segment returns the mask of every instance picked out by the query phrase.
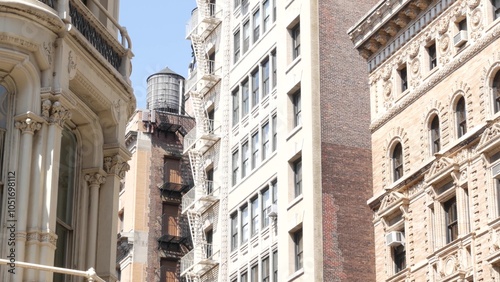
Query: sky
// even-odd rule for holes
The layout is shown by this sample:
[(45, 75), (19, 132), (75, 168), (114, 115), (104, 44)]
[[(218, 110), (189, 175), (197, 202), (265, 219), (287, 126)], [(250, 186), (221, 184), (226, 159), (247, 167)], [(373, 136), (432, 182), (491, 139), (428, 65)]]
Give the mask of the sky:
[(173, 71), (187, 78), (187, 73), (188, 65), (191, 59), (191, 53), (190, 42), (185, 39), (185, 33), (186, 25), (190, 18), (191, 12), (196, 6), (196, 0), (147, 0), (143, 1), (131, 0), (120, 0), (120, 24), (126, 28), (131, 38), (134, 57), (132, 60), (132, 72), (131, 79), (137, 101), (137, 107), (141, 109), (146, 109), (147, 77), (168, 66)]

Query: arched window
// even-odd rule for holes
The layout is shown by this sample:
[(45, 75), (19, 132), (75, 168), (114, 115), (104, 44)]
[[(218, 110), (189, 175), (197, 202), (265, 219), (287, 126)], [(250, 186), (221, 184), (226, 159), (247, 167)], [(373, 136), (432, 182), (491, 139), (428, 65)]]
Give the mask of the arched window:
[(494, 112), (496, 113), (500, 111), (500, 69), (496, 74), (493, 80), (492, 87), (493, 91), (494, 103)]
[(458, 101), (456, 105), (455, 112), (456, 112), (457, 132), (457, 137), (459, 138), (465, 134), (466, 134), (467, 130), (466, 113), (465, 105), (465, 101), (464, 97), (461, 97)]
[(403, 175), (403, 152), (402, 147), (400, 143), (397, 143), (394, 148), (392, 154), (393, 175), (393, 180), (396, 181), (402, 177)]
[[(62, 267), (71, 267), (72, 246), (74, 230), (74, 221), (73, 212), (74, 202), (77, 150), (77, 143), (75, 135), (68, 129), (64, 129), (62, 133), (59, 169), (58, 192), (57, 199), (57, 214), (56, 233), (58, 237), (57, 242), (57, 248), (55, 254), (55, 266)], [(63, 274), (54, 274), (54, 281), (65, 281)]]
[(432, 154), (434, 154), (440, 151), (440, 144), (441, 146), (440, 139), (440, 129), (439, 118), (436, 114), (433, 118), (430, 125), (430, 130), (431, 146), (431, 150)]

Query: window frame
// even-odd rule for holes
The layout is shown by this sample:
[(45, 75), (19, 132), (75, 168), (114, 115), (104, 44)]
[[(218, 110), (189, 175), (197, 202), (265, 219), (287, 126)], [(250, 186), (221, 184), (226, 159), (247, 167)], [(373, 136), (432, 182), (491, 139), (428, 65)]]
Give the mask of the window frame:
[(243, 45), (242, 48), (242, 54), (245, 54), (250, 48), (250, 20), (247, 20), (243, 23), (242, 28)]
[(454, 196), (443, 203), (442, 204), (445, 213), (446, 235), (446, 245), (454, 241), (458, 238), (459, 234), (458, 225), (458, 216), (457, 201), (456, 196)]
[(242, 117), (244, 117), (249, 114), (250, 110), (250, 96), (249, 79), (247, 78), (241, 82), (242, 100)]
[(261, 22), (260, 9), (258, 9), (252, 14), (253, 32), (253, 44), (255, 44), (260, 38), (260, 32)]
[(240, 109), (240, 98), (239, 87), (236, 87), (232, 92), (232, 125), (234, 126), (239, 123)]
[(271, 86), (270, 83), (270, 71), (269, 60), (267, 57), (261, 64), (262, 85), (262, 96), (265, 97), (270, 93)]
[(250, 153), (249, 152), (250, 150), (248, 141), (245, 141), (242, 145), (242, 170), (241, 168), (242, 179), (247, 176), (250, 172), (251, 170), (249, 164)]
[(294, 253), (294, 261), (295, 271), (300, 271), (303, 267), (303, 233), (301, 228), (293, 233)]
[(400, 80), (400, 92), (402, 93), (408, 90), (408, 74), (406, 65), (403, 65), (398, 71), (399, 76)]
[(235, 63), (239, 61), (241, 54), (241, 40), (240, 35), (241, 37), (240, 31), (238, 28), (233, 34), (233, 63)]
[(270, 127), (269, 122), (270, 121), (266, 121), (262, 127), (262, 160), (266, 160), (269, 156), (270, 158), (271, 151), (269, 127)]
[(251, 210), (251, 230), (250, 237), (252, 237), (257, 234), (260, 230), (260, 222), (259, 217), (260, 213), (259, 202), (259, 197), (257, 196), (253, 198), (252, 198), (250, 202)]
[(260, 163), (259, 156), (260, 158), (259, 151), (260, 147), (259, 138), (259, 131), (254, 132), (251, 137), (252, 147), (252, 155), (251, 166), (251, 170), (255, 169), (259, 164)]
[(438, 64), (437, 57), (437, 51), (435, 42), (433, 42), (426, 48), (429, 60), (429, 70), (431, 70), (437, 67), (437, 62)]
[(238, 179), (239, 171), (239, 163), (238, 165), (239, 159), (239, 152), (238, 150), (234, 150), (232, 154), (232, 172), (233, 170), (232, 177), (232, 185), (234, 186), (238, 183), (239, 177)]
[(245, 204), (245, 205), (241, 207), (240, 212), (241, 232), (241, 236), (240, 240), (241, 244), (243, 244), (247, 243), (250, 237), (250, 228), (249, 224), (250, 224), (249, 212), (249, 208), (248, 204)]
[(265, 227), (269, 226), (270, 220), (268, 214), (272, 204), (271, 194), (270, 187), (265, 187), (261, 192), (261, 202), (262, 218), (261, 225), (262, 229), (267, 228)]
[(301, 117), (301, 90), (299, 89), (292, 95), (293, 115), (294, 119), (293, 122), (294, 128), (301, 125), (302, 124)]
[(493, 77), (492, 83), (491, 86), (493, 98), (493, 102), (494, 108), (493, 106), (494, 114), (498, 114), (496, 113), (500, 112), (500, 69), (498, 69)]
[(238, 212), (236, 211), (237, 212), (233, 212), (230, 217), (231, 223), (231, 251), (233, 251), (237, 249), (239, 244), (239, 240), (238, 229), (239, 231), (238, 224)]
[(270, 260), (269, 256), (264, 257), (261, 262), (262, 270), (262, 282), (270, 282)]
[(277, 114), (274, 114), (271, 119), (272, 123), (272, 139), (273, 137), (272, 144), (272, 152), (276, 151), (277, 147)]
[(271, 21), (271, 8), (270, 1), (272, 0), (264, 0), (262, 4), (263, 18), (263, 30), (262, 32), (263, 34), (270, 29)]

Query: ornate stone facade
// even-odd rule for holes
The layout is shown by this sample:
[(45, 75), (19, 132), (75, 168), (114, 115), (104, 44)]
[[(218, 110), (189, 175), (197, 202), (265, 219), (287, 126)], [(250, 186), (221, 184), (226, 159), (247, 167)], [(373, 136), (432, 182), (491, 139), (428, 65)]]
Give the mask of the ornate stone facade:
[[(496, 89), (500, 82), (500, 57), (498, 53), (500, 21), (494, 11), (500, 9), (490, 0), (414, 1), (385, 1), (377, 7), (349, 32), (356, 47), (363, 54), (370, 67), (369, 79), (370, 83), (372, 145), (373, 149), (373, 196), (368, 202), (374, 213), (375, 243), (377, 281), (500, 281), (500, 256), (498, 240), (500, 216), (500, 164), (500, 116)], [(380, 34), (386, 34), (390, 25), (396, 30), (376, 49), (370, 48), (372, 39), (377, 40)], [(400, 163), (394, 144), (402, 144), (402, 178), (395, 179), (392, 175)], [(399, 88), (402, 82), (407, 82), (408, 89)], [(368, 30), (369, 22), (375, 23), (375, 28)], [(407, 78), (401, 75), (402, 70), (407, 70)], [(388, 99), (386, 92), (391, 98), (390, 103), (383, 103)], [(431, 48), (435, 48), (436, 54), (431, 54)], [(437, 61), (433, 66), (431, 59)]]

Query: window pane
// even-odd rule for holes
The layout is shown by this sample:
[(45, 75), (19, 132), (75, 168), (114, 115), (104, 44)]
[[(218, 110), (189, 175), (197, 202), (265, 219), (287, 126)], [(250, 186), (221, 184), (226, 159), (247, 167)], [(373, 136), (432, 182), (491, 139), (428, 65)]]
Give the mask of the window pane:
[(295, 252), (295, 269), (296, 271), (302, 269), (303, 265), (303, 245), (302, 234), (302, 230), (298, 230), (300, 231), (295, 232), (294, 236)]
[(231, 215), (231, 250), (235, 250), (238, 246), (238, 232), (237, 221), (238, 223), (237, 213), (235, 213)]
[(232, 107), (233, 115), (232, 119), (233, 123), (233, 126), (237, 124), (239, 121), (239, 102), (240, 104), (239, 97), (239, 90), (237, 87), (232, 93), (232, 103), (233, 109)]
[(239, 169), (238, 160), (238, 151), (235, 151), (232, 156), (232, 168), (233, 172), (232, 177), (232, 185), (234, 185), (237, 183), (238, 179), (238, 173)]
[(277, 117), (275, 114), (272, 118), (272, 122), (273, 138), (272, 151), (274, 152), (277, 148)]
[(259, 135), (257, 131), (252, 137), (252, 169), (253, 169), (258, 165), (259, 161), (259, 146), (260, 148), (259, 139)]
[(270, 3), (268, 3), (272, 0), (265, 0), (263, 3), (263, 10), (264, 16), (263, 14), (264, 19), (263, 32), (264, 33), (269, 29), (271, 21), (271, 14)]
[(236, 62), (239, 60), (240, 56), (240, 31), (238, 30), (234, 35), (233, 51), (234, 57), (234, 62)]
[(293, 50), (292, 48), (293, 59), (297, 58), (300, 54), (300, 26), (298, 23), (292, 30), (292, 44)]
[(249, 225), (248, 227), (249, 222), (248, 207), (247, 205), (246, 207), (242, 208), (241, 213), (241, 221), (242, 229), (241, 242), (244, 243), (248, 241), (249, 235)]
[(270, 280), (269, 260), (269, 257), (266, 257), (266, 258), (262, 260), (262, 281), (265, 282), (269, 282)]
[(301, 124), (301, 94), (299, 90), (298, 92), (294, 94), (293, 98), (294, 116), (294, 126), (297, 126)]
[(265, 160), (270, 155), (270, 151), (271, 151), (269, 139), (270, 138), (269, 133), (269, 123), (266, 123), (262, 128), (262, 148), (263, 146), (262, 159)]
[(295, 188), (295, 195), (296, 197), (302, 194), (302, 185), (301, 187), (302, 179), (302, 169), (301, 160), (298, 160), (294, 165), (294, 170)]
[(395, 181), (399, 179), (403, 176), (403, 160), (402, 147), (400, 143), (398, 143), (394, 148), (393, 155), (392, 153), (393, 169), (393, 177), (394, 181)]
[(250, 108), (249, 101), (249, 82), (250, 81), (246, 80), (242, 83), (242, 115), (243, 117), (247, 115), (249, 112), (249, 106)]
[(262, 63), (262, 73), (263, 91), (263, 97), (264, 97), (269, 94), (270, 90), (269, 71), (269, 62), (267, 59), (266, 61)]
[(248, 21), (243, 24), (243, 53), (247, 53), (245, 52), (249, 49), (250, 37), (250, 22)]
[(251, 234), (254, 235), (259, 231), (259, 203), (258, 198), (254, 198), (251, 203), (252, 215), (252, 227), (251, 225), (252, 230)]
[(259, 71), (258, 69), (252, 73), (252, 107), (256, 106), (259, 102), (259, 97), (260, 99), (259, 92)]
[(253, 43), (254, 43), (259, 39), (260, 35), (260, 10), (257, 10), (253, 15), (253, 23), (254, 29), (253, 33), (254, 33), (253, 39)]
[(245, 142), (242, 146), (242, 178), (246, 176), (248, 174), (249, 170), (249, 146), (248, 142)]
[(264, 228), (268, 226), (269, 224), (269, 218), (268, 214), (270, 209), (271, 203), (270, 194), (269, 189), (267, 189), (262, 192), (262, 228)]

